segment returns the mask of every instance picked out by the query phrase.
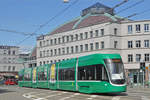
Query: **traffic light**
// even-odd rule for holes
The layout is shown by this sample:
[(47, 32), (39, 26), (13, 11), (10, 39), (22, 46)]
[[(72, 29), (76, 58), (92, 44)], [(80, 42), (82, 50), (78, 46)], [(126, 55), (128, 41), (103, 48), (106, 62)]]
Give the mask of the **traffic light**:
[(145, 62), (141, 62), (140, 65), (140, 69), (145, 70)]

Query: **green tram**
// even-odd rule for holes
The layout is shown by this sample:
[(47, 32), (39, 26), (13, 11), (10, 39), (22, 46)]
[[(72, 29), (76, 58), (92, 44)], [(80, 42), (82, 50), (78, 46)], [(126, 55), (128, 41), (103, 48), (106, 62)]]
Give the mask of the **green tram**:
[(126, 92), (126, 82), (124, 68), (121, 58), (122, 57), (118, 54), (94, 54), (86, 56), (63, 61), (54, 63), (52, 64), (45, 64), (45, 65), (33, 68), (28, 68), (22, 69), (19, 73), (19, 86), (22, 87), (42, 88), (56, 89), (61, 90), (76, 91), (84, 93), (109, 93), (122, 92)]

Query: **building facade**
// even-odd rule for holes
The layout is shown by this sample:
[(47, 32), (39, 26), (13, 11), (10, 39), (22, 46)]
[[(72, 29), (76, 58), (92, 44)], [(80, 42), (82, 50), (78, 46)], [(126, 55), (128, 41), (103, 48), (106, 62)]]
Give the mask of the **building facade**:
[(23, 68), (22, 62), (21, 64), (19, 61), (19, 47), (15, 46), (0, 46), (0, 75), (3, 76), (13, 76), (17, 75), (19, 70)]
[(140, 68), (140, 62), (145, 62), (147, 66), (148, 65), (150, 64), (150, 27), (149, 29), (150, 24), (150, 20), (133, 21), (117, 16), (112, 9), (103, 5), (99, 3), (96, 4), (83, 10), (80, 17), (77, 18), (64, 24), (57, 28), (53, 31), (46, 35), (43, 35), (37, 38), (37, 66), (49, 63), (53, 63), (81, 56), (98, 53), (117, 53), (121, 55), (122, 57), (127, 74), (133, 73), (132, 74), (139, 72)]

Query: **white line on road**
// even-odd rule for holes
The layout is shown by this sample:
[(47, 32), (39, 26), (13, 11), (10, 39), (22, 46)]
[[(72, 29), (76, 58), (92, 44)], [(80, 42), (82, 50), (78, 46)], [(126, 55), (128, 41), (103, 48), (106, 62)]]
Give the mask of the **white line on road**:
[(36, 100), (47, 100), (43, 98), (39, 98), (37, 99), (33, 99)]
[(114, 97), (113, 96), (112, 100), (120, 100), (120, 97), (118, 96)]

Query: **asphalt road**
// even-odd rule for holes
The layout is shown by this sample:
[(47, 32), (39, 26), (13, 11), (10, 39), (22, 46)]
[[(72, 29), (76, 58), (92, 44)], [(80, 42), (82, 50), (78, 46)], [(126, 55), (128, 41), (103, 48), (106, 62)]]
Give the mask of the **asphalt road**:
[(114, 94), (86, 94), (75, 92), (61, 91), (57, 90), (39, 89), (28, 88), (15, 86), (0, 86), (0, 100), (150, 100), (150, 88), (145, 88), (147, 89), (141, 88), (129, 88), (127, 92), (126, 93)]

